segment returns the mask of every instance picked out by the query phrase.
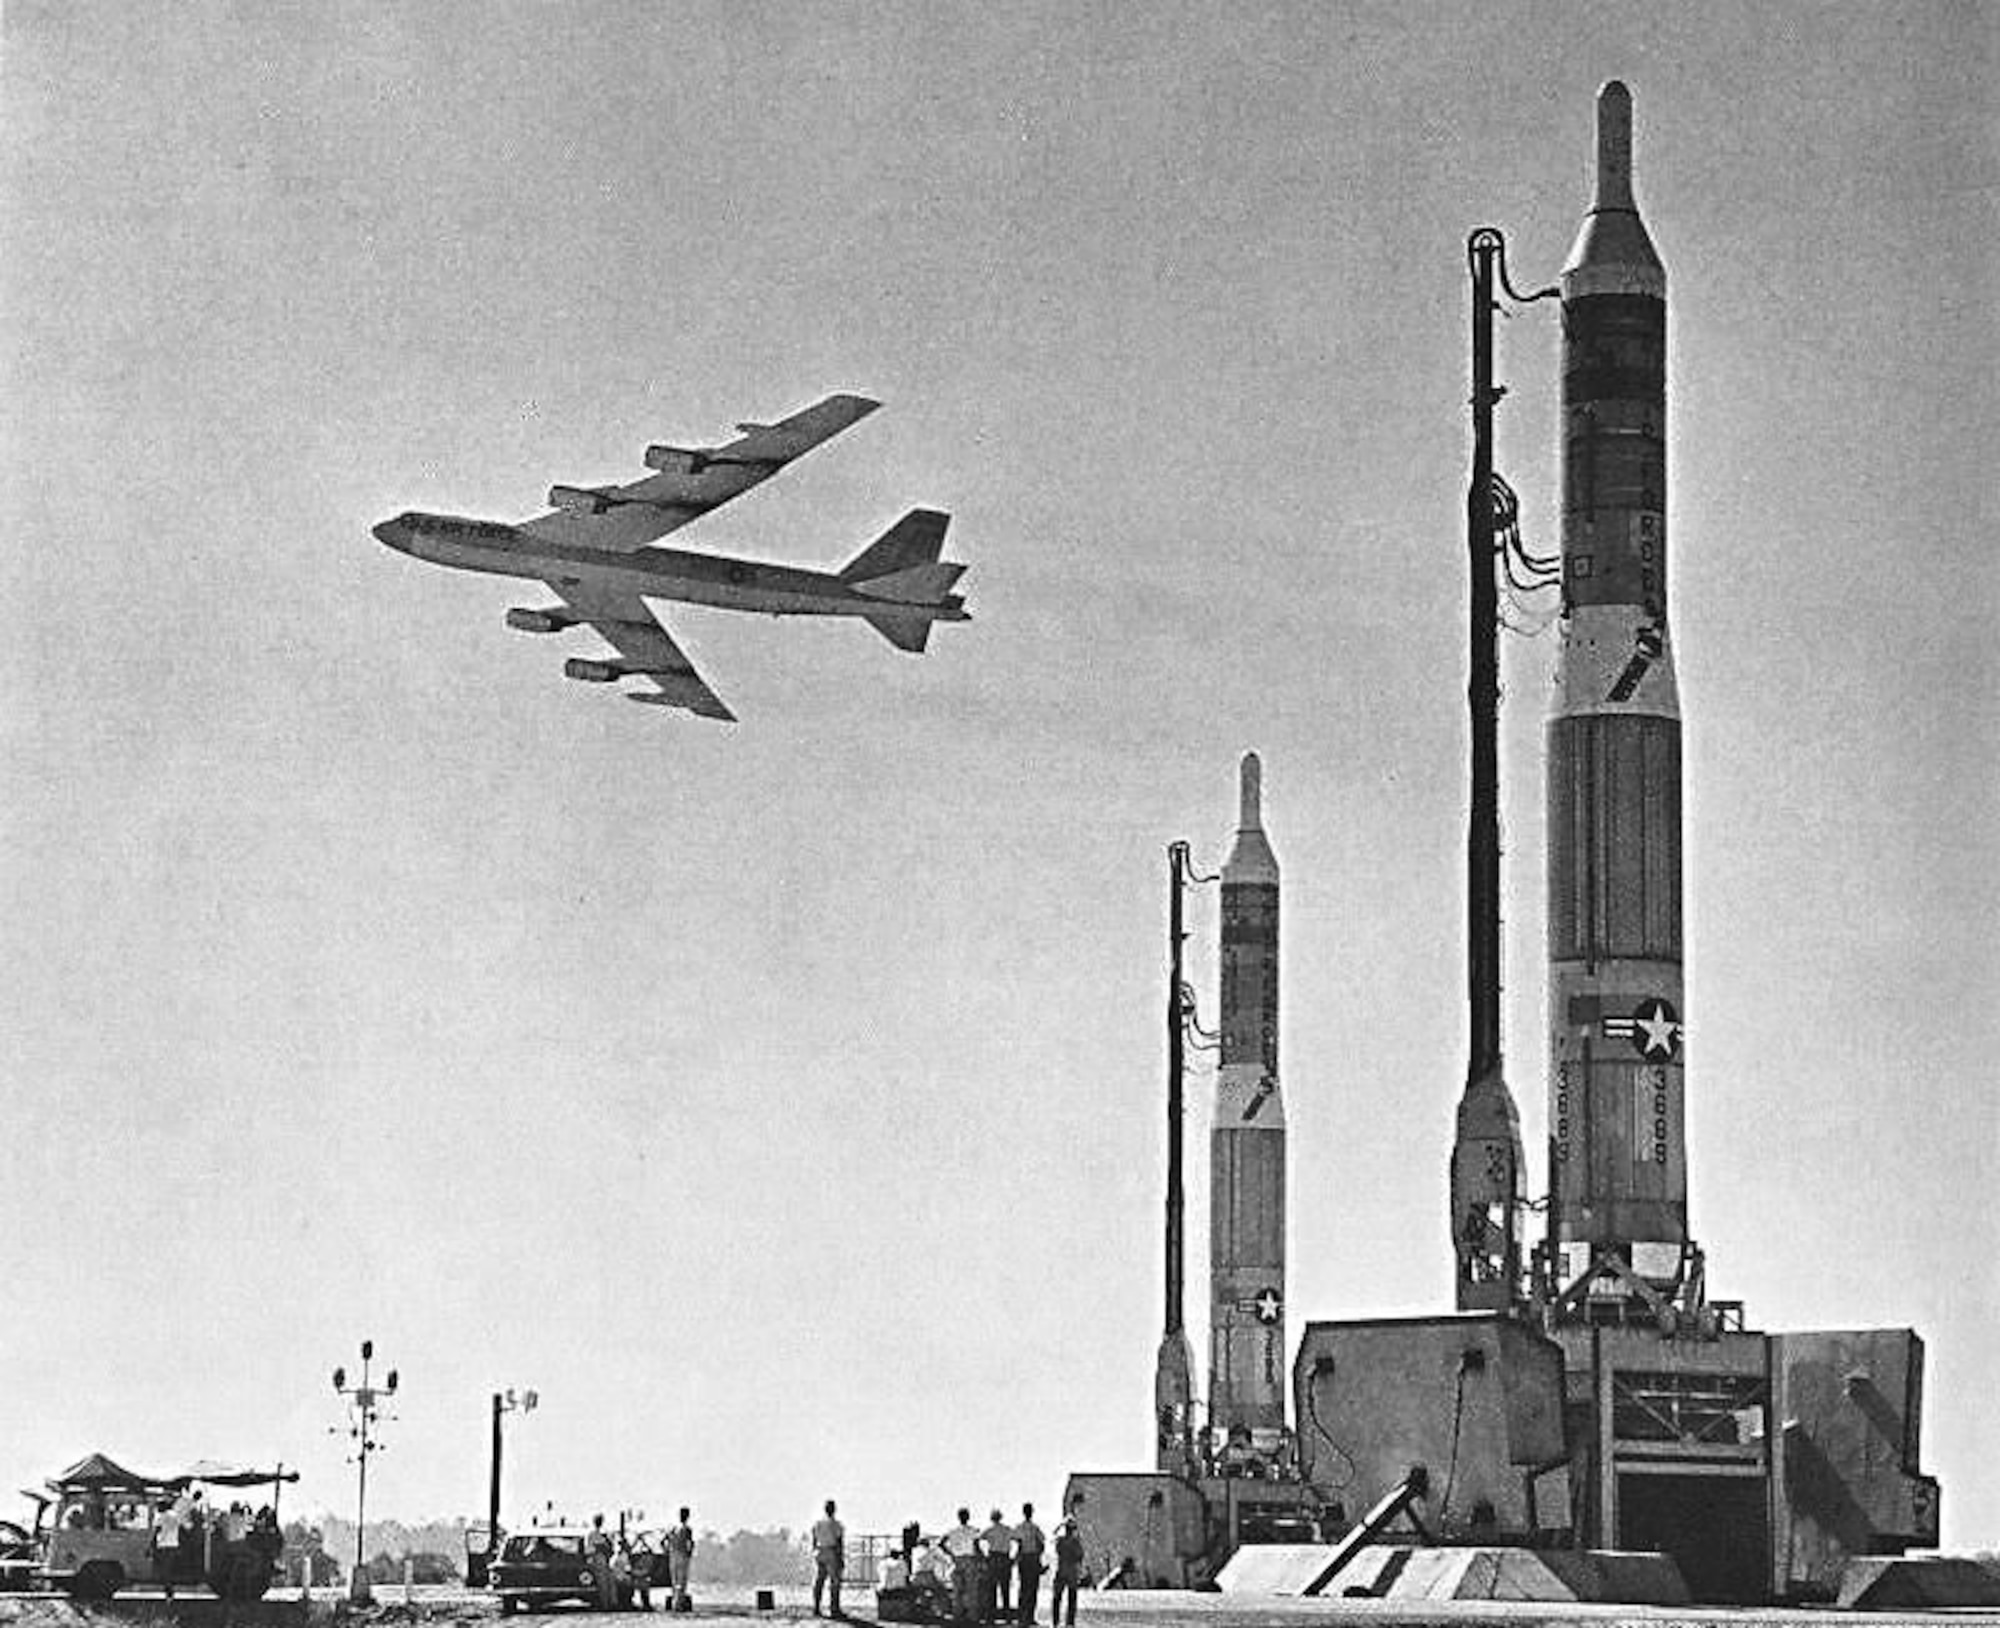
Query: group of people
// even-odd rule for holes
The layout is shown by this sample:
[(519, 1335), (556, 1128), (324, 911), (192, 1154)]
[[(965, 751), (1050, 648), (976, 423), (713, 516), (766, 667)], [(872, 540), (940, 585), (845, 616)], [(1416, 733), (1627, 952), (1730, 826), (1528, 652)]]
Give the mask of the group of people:
[[(1084, 1560), (1084, 1546), (1073, 1519), (1058, 1521), (1052, 1542), (1034, 1518), (1034, 1505), (1027, 1503), (1017, 1524), (1008, 1524), (996, 1507), (984, 1529), (974, 1527), (968, 1507), (957, 1510), (957, 1524), (934, 1541), (924, 1539), (916, 1522), (905, 1528), (900, 1546), (885, 1557), (877, 1586), (880, 1591), (912, 1589), (929, 1598), (931, 1614), (959, 1623), (1010, 1623), (1026, 1628), (1035, 1625), (1041, 1580), (1052, 1557), (1051, 1628), (1073, 1628)], [(837, 1584), (833, 1607), (839, 1615)], [(814, 1607), (818, 1611), (818, 1581)]]
[(254, 1533), (273, 1544), (278, 1543), (276, 1509), (267, 1503), (253, 1514), (248, 1503), (237, 1499), (221, 1510), (207, 1504), (201, 1488), (183, 1489), (157, 1506), (152, 1529), (155, 1575), (172, 1599), (176, 1581), (204, 1569), (209, 1538), (222, 1545), (239, 1544)]
[[(616, 1609), (628, 1599), (635, 1609), (652, 1611), (651, 1589), (659, 1585), (669, 1590), (664, 1609), (674, 1612), (692, 1612), (688, 1585), (696, 1542), (689, 1508), (681, 1507), (675, 1524), (662, 1535), (663, 1556), (644, 1546), (634, 1546), (622, 1529), (615, 1535), (606, 1530), (602, 1513), (594, 1516), (587, 1545), (595, 1563), (599, 1603), (605, 1609)], [(657, 1572), (663, 1557), (666, 1571), (664, 1579)]]

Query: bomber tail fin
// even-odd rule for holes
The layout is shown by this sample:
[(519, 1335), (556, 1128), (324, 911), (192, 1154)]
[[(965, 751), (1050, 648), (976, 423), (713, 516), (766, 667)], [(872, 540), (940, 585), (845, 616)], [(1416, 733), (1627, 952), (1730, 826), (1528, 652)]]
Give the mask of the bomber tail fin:
[(924, 653), (934, 620), (929, 615), (901, 614), (886, 610), (880, 613), (868, 614), (865, 618), (869, 625), (900, 650), (912, 653)]
[(937, 565), (950, 517), (947, 513), (925, 509), (911, 509), (877, 540), (848, 563), (840, 573), (841, 580), (856, 587), (918, 567)]
[(965, 620), (963, 601), (950, 592), (967, 567), (940, 558), (950, 516), (937, 510), (912, 509), (840, 572), (840, 579), (857, 597), (880, 602), (880, 608), (860, 612), (869, 625), (900, 650), (917, 654), (925, 651), (931, 628), (936, 619)]

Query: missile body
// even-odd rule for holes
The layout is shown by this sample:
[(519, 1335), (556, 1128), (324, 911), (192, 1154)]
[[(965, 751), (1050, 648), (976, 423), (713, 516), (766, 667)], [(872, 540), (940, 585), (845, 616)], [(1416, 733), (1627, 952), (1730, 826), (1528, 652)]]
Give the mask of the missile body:
[(1220, 1058), (1211, 1137), (1211, 1280), (1210, 1425), (1220, 1440), (1239, 1430), (1277, 1430), (1285, 1425), (1286, 1360), (1284, 1301), (1286, 1134), (1278, 1067), (1279, 869), (1261, 823), (1261, 769), (1254, 752), (1241, 760), (1241, 823), (1221, 875), (1222, 913), (1221, 933)]
[(1689, 1268), (1683, 1106), (1681, 726), (1668, 615), (1665, 431), (1666, 274), (1642, 223), (1632, 194), (1630, 94), (1615, 80), (1600, 90), (1595, 198), (1561, 276), (1563, 408), (1563, 600), (1556, 692), (1546, 734), (1552, 1240), (1558, 1289), (1569, 1286), (1609, 1255), (1670, 1296)]

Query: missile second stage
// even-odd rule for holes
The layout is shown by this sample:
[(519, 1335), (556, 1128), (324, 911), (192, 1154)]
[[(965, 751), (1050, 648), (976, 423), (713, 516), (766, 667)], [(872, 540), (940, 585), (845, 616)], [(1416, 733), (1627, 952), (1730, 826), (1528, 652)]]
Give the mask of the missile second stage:
[(1668, 615), (1665, 406), (1666, 275), (1634, 203), (1631, 164), (1631, 98), (1622, 83), (1605, 84), (1597, 103), (1597, 171), (1593, 203), (1561, 277), (1563, 408), (1563, 604), (1555, 697), (1547, 728), (1548, 919), (1552, 1232), (1559, 1283), (1566, 1287), (1608, 1256), (1670, 1295), (1688, 1258), (1683, 1111), (1681, 724)]
[(1285, 1426), (1287, 1371), (1284, 1319), (1286, 1133), (1278, 1070), (1279, 869), (1261, 823), (1261, 769), (1254, 752), (1241, 760), (1241, 822), (1222, 874), (1220, 1057), (1211, 1140), (1211, 1277), (1210, 1424), (1220, 1441), (1237, 1429), (1274, 1430)]

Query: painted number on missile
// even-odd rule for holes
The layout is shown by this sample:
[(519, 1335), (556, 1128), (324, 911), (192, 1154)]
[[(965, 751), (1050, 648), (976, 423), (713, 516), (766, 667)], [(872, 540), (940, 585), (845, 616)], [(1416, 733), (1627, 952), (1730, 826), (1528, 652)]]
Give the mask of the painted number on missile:
[(1650, 616), (1657, 620), (1664, 615), (1664, 609), (1658, 560), (1659, 528), (1657, 518), (1651, 514), (1641, 514), (1638, 519), (1642, 603)]
[(1571, 1097), (1569, 1065), (1565, 1062), (1558, 1065), (1556, 1071), (1554, 1156), (1557, 1162), (1567, 1162), (1570, 1154)]
[(1667, 1071), (1663, 1066), (1640, 1069), (1634, 1079), (1634, 1128), (1633, 1143), (1635, 1162), (1664, 1166), (1668, 1161), (1668, 1090)]

